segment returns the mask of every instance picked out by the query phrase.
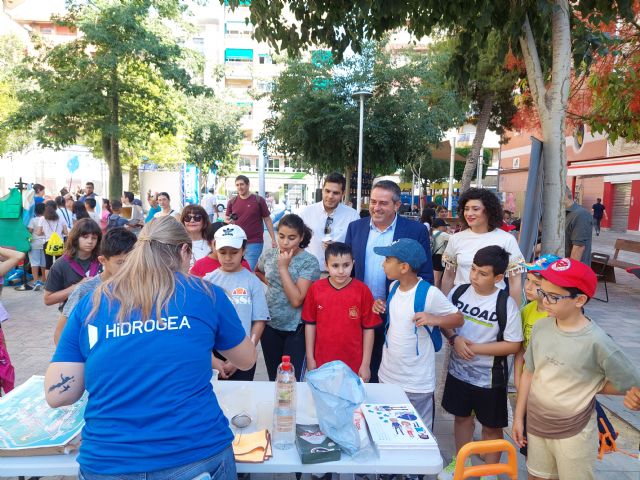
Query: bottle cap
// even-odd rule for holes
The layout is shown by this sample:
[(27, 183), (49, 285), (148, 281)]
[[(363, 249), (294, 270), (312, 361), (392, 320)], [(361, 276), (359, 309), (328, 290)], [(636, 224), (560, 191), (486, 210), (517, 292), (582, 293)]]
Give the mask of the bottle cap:
[(282, 358), (282, 363), (290, 363), (290, 356), (288, 355), (283, 355)]

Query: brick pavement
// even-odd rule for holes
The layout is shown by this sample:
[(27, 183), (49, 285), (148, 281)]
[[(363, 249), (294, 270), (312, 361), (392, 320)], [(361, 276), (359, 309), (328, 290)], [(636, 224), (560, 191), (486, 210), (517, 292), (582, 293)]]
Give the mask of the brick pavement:
[[(34, 374), (44, 374), (53, 351), (52, 337), (58, 313), (56, 307), (47, 307), (43, 304), (41, 292), (28, 291), (24, 292), (6, 288), (2, 294), (2, 300), (12, 319), (3, 325), (7, 339), (9, 351), (16, 369), (16, 378), (18, 385)], [(591, 301), (586, 308), (587, 314), (600, 324), (622, 347), (635, 366), (640, 368), (640, 332), (638, 314), (640, 307), (640, 279), (618, 269), (617, 273), (618, 283), (609, 287), (610, 303)], [(624, 448), (637, 452), (640, 435), (640, 416), (623, 408), (619, 399), (605, 397), (604, 402), (612, 411), (616, 429), (621, 432), (620, 442)], [(597, 464), (597, 479), (640, 480), (640, 462), (620, 454), (611, 454)], [(448, 461), (454, 449), (453, 434), (453, 418), (438, 407), (436, 415), (435, 433), (438, 439), (443, 457)], [(620, 236), (640, 240), (638, 235), (621, 235), (604, 231), (600, 237), (594, 237), (594, 251), (613, 253), (613, 242)], [(292, 480), (294, 475), (258, 475), (253, 479), (264, 480), (273, 478)], [(256, 379), (267, 380), (264, 363), (260, 356)], [(640, 264), (640, 255), (625, 255), (620, 258)], [(523, 458), (519, 456), (520, 478), (526, 478)], [(48, 477), (58, 480), (67, 480), (76, 477)], [(442, 367), (441, 354), (437, 354), (440, 370)], [(627, 423), (620, 422), (617, 416), (624, 417)], [(637, 429), (630, 428), (628, 424), (635, 424)]]

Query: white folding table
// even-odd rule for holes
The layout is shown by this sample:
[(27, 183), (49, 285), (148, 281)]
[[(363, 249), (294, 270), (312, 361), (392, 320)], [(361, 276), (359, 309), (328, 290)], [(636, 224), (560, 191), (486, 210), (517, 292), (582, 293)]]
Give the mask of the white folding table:
[[(436, 474), (442, 470), (442, 459), (439, 452), (428, 453), (400, 450), (382, 458), (375, 456), (359, 460), (354, 459), (343, 453), (341, 461), (302, 465), (295, 446), (287, 450), (273, 449), (273, 457), (266, 462), (257, 464), (237, 463), (237, 473), (289, 473), (293, 472), (312, 473), (334, 472), (340, 474), (366, 473), (371, 474), (379, 473), (384, 474), (394, 473), (401, 474)], [(245, 382), (218, 381), (214, 385), (214, 390), (223, 409), (228, 418), (238, 413), (246, 412), (255, 420), (243, 433), (249, 433), (259, 428), (271, 428), (270, 424), (274, 397), (274, 383), (261, 381)], [(14, 457), (0, 457), (0, 477), (9, 476), (37, 476), (76, 475), (78, 470), (75, 454), (65, 455)], [(406, 395), (398, 386), (387, 384), (366, 384), (366, 403), (409, 403)], [(297, 384), (297, 410), (299, 424), (309, 413), (313, 403), (307, 384), (303, 382)]]

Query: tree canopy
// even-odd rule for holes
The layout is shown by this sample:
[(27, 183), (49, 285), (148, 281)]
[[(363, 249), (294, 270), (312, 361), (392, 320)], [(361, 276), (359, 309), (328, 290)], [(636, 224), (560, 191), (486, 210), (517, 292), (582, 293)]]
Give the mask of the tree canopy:
[(447, 129), (464, 121), (465, 106), (439, 70), (434, 68), (435, 58), (427, 56), (412, 58), (405, 56), (396, 60), (379, 45), (368, 43), (360, 55), (352, 55), (334, 67), (329, 54), (314, 53), (310, 61), (290, 60), (276, 82), (271, 97), (271, 106), (274, 116), (266, 122), (264, 136), (275, 141), (276, 149), (321, 173), (333, 171), (354, 171), (357, 161), (359, 122), (359, 102), (353, 98), (353, 93), (362, 88), (369, 88), (373, 95), (365, 102), (364, 141), (365, 167), (375, 175), (392, 173), (408, 163), (421, 161), (440, 141)]
[(177, 131), (181, 107), (177, 100), (176, 90), (192, 95), (206, 93), (207, 89), (194, 83), (191, 75), (184, 65), (183, 51), (170, 32), (167, 22), (179, 22), (185, 8), (179, 0), (98, 0), (91, 2), (70, 2), (68, 15), (56, 21), (82, 33), (76, 40), (49, 48), (43, 44), (37, 45), (37, 54), (29, 60), (22, 72), (26, 87), (19, 92), (20, 108), (11, 118), (11, 124), (20, 128), (35, 126), (37, 139), (41, 145), (57, 148), (78, 142), (84, 138), (96, 136), (100, 139), (102, 154), (109, 167), (110, 178), (109, 195), (118, 198), (122, 191), (120, 142), (124, 140), (131, 145), (144, 145), (152, 135), (174, 135)]

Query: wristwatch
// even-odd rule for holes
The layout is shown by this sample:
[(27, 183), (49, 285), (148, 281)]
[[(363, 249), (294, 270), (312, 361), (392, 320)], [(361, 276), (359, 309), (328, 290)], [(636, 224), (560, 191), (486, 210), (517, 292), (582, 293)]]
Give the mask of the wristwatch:
[(455, 338), (459, 336), (458, 334), (454, 334), (448, 338), (448, 341), (451, 346), (455, 346), (454, 345)]

